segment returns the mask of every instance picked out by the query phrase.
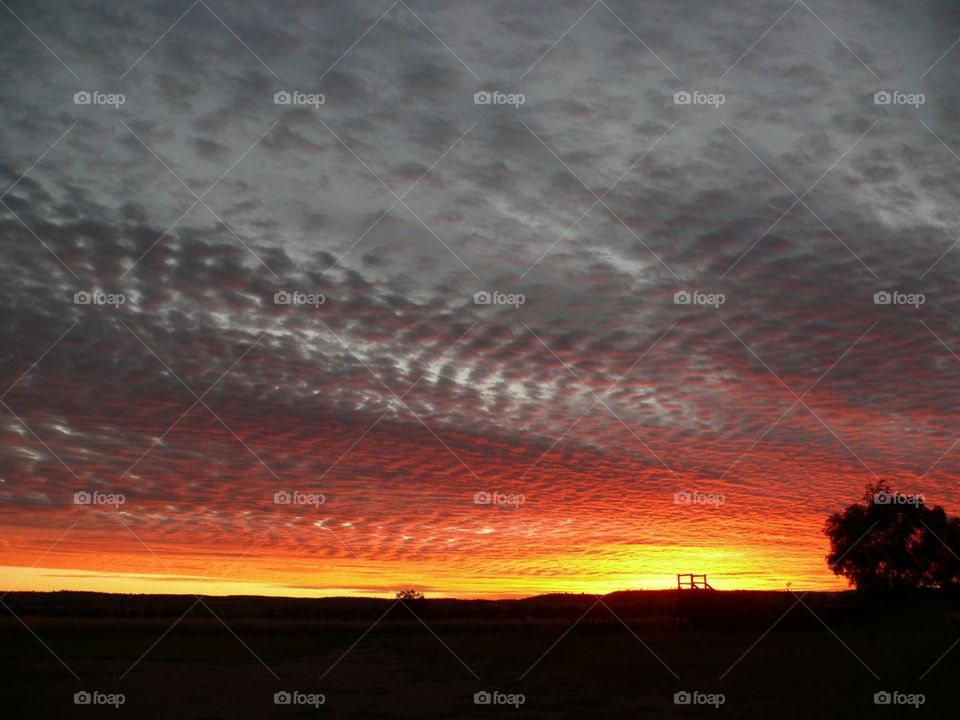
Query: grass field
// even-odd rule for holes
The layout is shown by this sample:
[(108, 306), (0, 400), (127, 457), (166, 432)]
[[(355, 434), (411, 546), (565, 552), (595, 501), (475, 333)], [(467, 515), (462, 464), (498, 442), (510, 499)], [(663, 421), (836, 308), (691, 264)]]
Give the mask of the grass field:
[[(774, 718), (953, 717), (960, 671), (960, 649), (947, 654), (921, 681), (921, 675), (957, 640), (943, 621), (941, 608), (924, 605), (870, 612), (861, 621), (826, 627), (817, 620), (800, 630), (756, 626), (734, 632), (702, 629), (674, 631), (668, 618), (645, 617), (599, 626), (579, 625), (570, 631), (570, 620), (472, 621), (425, 617), (429, 627), (414, 620), (386, 619), (372, 628), (368, 620), (302, 622), (234, 617), (227, 628), (214, 618), (188, 617), (165, 635), (174, 618), (118, 619), (23, 618), (32, 630), (80, 677), (79, 681), (17, 620), (8, 616), (0, 620), (2, 717), (268, 718), (272, 717), (413, 718), (446, 717), (587, 718), (684, 717)], [(75, 706), (72, 695), (81, 690), (125, 694), (120, 708)], [(281, 690), (324, 694), (321, 707), (274, 705), (274, 693)], [(923, 706), (875, 706), (874, 692), (924, 693)], [(724, 694), (723, 705), (675, 705), (674, 693), (682, 690)], [(523, 705), (474, 705), (474, 694), (483, 690), (524, 695)], [(813, 616), (800, 604), (790, 614)]]

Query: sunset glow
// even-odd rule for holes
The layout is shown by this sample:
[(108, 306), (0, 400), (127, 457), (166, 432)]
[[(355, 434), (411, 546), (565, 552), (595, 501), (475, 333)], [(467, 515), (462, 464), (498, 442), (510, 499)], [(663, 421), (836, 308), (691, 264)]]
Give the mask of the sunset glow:
[[(246, 425), (228, 401), (215, 411), (258, 452), (262, 465), (235, 439), (198, 414), (185, 420), (124, 479), (125, 499), (119, 507), (75, 505), (72, 497), (27, 519), (7, 514), (2, 585), (17, 589), (87, 589), (128, 592), (191, 592), (217, 594), (321, 595), (340, 594), (385, 595), (410, 584), (435, 595), (505, 597), (557, 591), (592, 592), (673, 586), (677, 572), (704, 571), (717, 588), (783, 589), (789, 581), (795, 588), (836, 589), (845, 587), (825, 567), (826, 542), (820, 532), (826, 513), (860, 496), (863, 474), (823, 437), (821, 458), (780, 446), (776, 458), (765, 448), (743, 458), (734, 478), (717, 479), (721, 462), (733, 462), (740, 453), (721, 452), (706, 441), (681, 452), (669, 450), (670, 432), (645, 433), (659, 457), (696, 457), (702, 468), (681, 468), (682, 476), (652, 466), (627, 429), (599, 413), (582, 420), (572, 433), (519, 480), (549, 447), (543, 440), (529, 448), (505, 438), (446, 432), (443, 443), (421, 427), (385, 420), (356, 443), (364, 431), (319, 421), (313, 440), (303, 429), (269, 422), (269, 431)], [(275, 492), (322, 493), (324, 502), (305, 506), (274, 504)], [(797, 415), (778, 426), (778, 438), (816, 432), (815, 422)], [(197, 483), (182, 482), (199, 455), (219, 459)], [(523, 495), (522, 504), (477, 504), (477, 492)], [(619, 451), (620, 459), (588, 447), (589, 432), (612, 435), (602, 443)], [(944, 486), (926, 480), (913, 486), (932, 497), (949, 494)], [(804, 474), (820, 468), (817, 485), (805, 485)], [(87, 468), (94, 478), (109, 472), (107, 463)], [(321, 480), (326, 468), (354, 445), (350, 453)], [(674, 493), (702, 493), (685, 505)], [(278, 484), (265, 465), (282, 477), (300, 479)], [(763, 467), (777, 467), (777, 477), (762, 477)], [(766, 416), (771, 423), (782, 410), (782, 401)], [(62, 445), (56, 453), (66, 460), (74, 451)], [(827, 474), (832, 462), (847, 474)], [(102, 486), (101, 493), (115, 492), (120, 485)], [(842, 416), (824, 421), (842, 428)], [(75, 485), (61, 478), (68, 491)]]

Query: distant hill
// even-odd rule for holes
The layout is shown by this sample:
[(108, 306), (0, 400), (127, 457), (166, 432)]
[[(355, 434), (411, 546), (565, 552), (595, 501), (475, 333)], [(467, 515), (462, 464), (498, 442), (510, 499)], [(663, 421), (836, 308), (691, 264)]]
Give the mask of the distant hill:
[[(574, 593), (552, 593), (520, 599), (490, 600), (469, 600), (449, 598), (428, 599), (421, 607), (432, 618), (475, 620), (561, 620), (576, 619), (588, 611), (630, 617), (670, 616), (676, 614), (719, 614), (725, 617), (781, 611), (794, 602), (794, 595), (780, 591), (701, 591), (643, 590), (615, 592), (602, 596), (599, 604), (595, 595)], [(3, 600), (16, 615), (73, 618), (146, 618), (190, 616), (210, 616), (192, 595), (113, 594), (90, 592), (62, 591), (58, 592), (10, 592)], [(394, 599), (353, 597), (297, 598), (246, 596), (201, 596), (205, 604), (222, 618), (257, 618), (283, 620), (358, 620), (379, 618), (394, 603)], [(853, 592), (817, 592), (806, 594), (804, 602), (819, 609), (852, 606), (856, 600)]]

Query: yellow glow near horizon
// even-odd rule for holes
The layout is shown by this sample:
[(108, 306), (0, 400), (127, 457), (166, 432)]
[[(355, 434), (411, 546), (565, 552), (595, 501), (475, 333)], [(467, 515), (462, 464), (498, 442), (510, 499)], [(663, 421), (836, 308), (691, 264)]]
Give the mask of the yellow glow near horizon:
[[(577, 582), (568, 576), (541, 578), (502, 577), (450, 580), (444, 584), (448, 589), (438, 592), (416, 582), (416, 575), (390, 583), (388, 578), (381, 578), (380, 588), (372, 588), (369, 584), (352, 582), (349, 577), (324, 578), (307, 578), (315, 582), (308, 584), (286, 584), (275, 581), (249, 581), (227, 580), (201, 576), (141, 573), (107, 572), (43, 567), (25, 568), (0, 565), (0, 591), (83, 591), (138, 594), (195, 594), (216, 596), (237, 595), (253, 595), (273, 597), (331, 597), (336, 596), (391, 597), (396, 589), (413, 586), (425, 589), (428, 596), (445, 597), (506, 599), (556, 592), (607, 594), (614, 591), (670, 589), (676, 587), (676, 574), (652, 573), (615, 573), (613, 578), (600, 574)], [(711, 584), (717, 590), (785, 590), (787, 581), (750, 575), (742, 572), (725, 572), (719, 569), (708, 577)], [(792, 581), (793, 590), (845, 590), (848, 586), (841, 578), (829, 578), (834, 582), (814, 583)], [(697, 571), (697, 565), (691, 568), (684, 567), (683, 571)]]

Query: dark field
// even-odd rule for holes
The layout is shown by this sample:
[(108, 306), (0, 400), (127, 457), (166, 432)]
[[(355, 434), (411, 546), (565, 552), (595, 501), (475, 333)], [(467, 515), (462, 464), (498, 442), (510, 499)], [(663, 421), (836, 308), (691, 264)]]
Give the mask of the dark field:
[[(195, 598), (115, 599), (94, 608), (93, 597), (67, 599), (88, 617), (55, 617), (66, 608), (41, 595), (11, 594), (4, 599), (31, 630), (5, 611), (0, 624), (2, 717), (264, 718), (333, 716), (346, 718), (503, 717), (529, 718), (686, 717), (772, 718), (953, 717), (960, 673), (960, 651), (948, 653), (921, 681), (922, 676), (957, 639), (943, 617), (952, 606), (937, 599), (879, 605), (856, 603), (847, 595), (811, 594), (803, 598), (818, 616), (798, 603), (773, 630), (767, 630), (796, 599), (789, 593), (713, 593), (703, 605), (684, 610), (695, 618), (678, 623), (662, 610), (676, 603), (675, 593), (619, 593), (603, 598), (625, 624), (599, 604), (570, 629), (596, 599), (591, 596), (557, 596), (513, 602), (428, 601), (414, 607), (421, 622), (399, 604), (371, 629), (393, 602), (373, 600), (286, 601), (204, 598), (223, 623), (200, 605), (169, 629)], [(74, 705), (74, 692), (124, 693), (122, 707)], [(274, 693), (283, 690), (324, 694), (321, 706), (274, 705)], [(876, 706), (874, 692), (924, 693), (923, 706)], [(523, 705), (474, 705), (474, 694), (482, 690), (524, 694)], [(674, 693), (682, 690), (724, 694), (723, 705), (675, 705)], [(154, 616), (114, 617), (120, 611)], [(78, 682), (53, 653), (80, 677)]]

